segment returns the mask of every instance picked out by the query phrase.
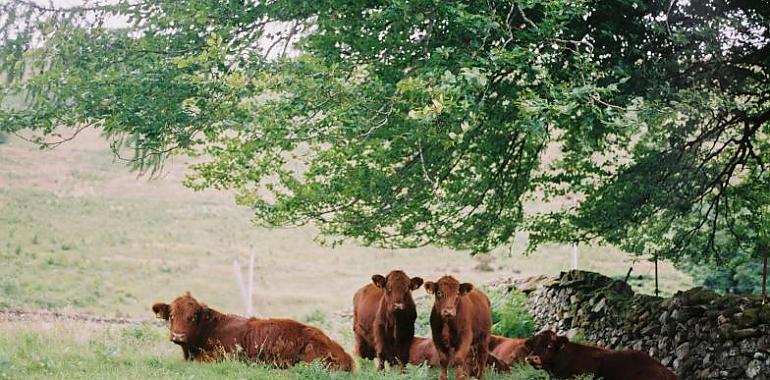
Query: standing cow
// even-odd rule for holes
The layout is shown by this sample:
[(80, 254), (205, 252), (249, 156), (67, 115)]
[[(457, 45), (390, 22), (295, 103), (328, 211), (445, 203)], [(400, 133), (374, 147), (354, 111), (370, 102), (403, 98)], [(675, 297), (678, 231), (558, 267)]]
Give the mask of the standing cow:
[(414, 334), (414, 326), (417, 315), (411, 292), (419, 288), (424, 281), (419, 277), (409, 278), (403, 271), (395, 270), (384, 276), (377, 274), (372, 276), (372, 284), (368, 284), (357, 291), (353, 297), (354, 311), (354, 327), (356, 351), (360, 357), (368, 359), (378, 358), (378, 369), (384, 368), (385, 361), (393, 366), (397, 363), (402, 367), (409, 362), (409, 351)]
[(158, 318), (168, 321), (171, 341), (181, 346), (186, 360), (205, 361), (224, 359), (228, 357), (246, 359), (283, 368), (291, 366), (299, 362), (309, 362), (320, 360), (332, 368), (347, 371), (353, 371), (353, 361), (340, 345), (330, 339), (319, 329), (289, 319), (267, 319), (247, 318), (235, 315), (223, 314), (200, 303), (188, 293), (173, 300), (170, 304), (156, 303), (151, 308)]
[(425, 288), (427, 292), (434, 295), (435, 299), (430, 318), (433, 342), (438, 352), (441, 367), (440, 380), (446, 380), (448, 367), (453, 366), (455, 370), (455, 379), (460, 380), (465, 378), (466, 373), (482, 380), (489, 353), (488, 347), (492, 322), (489, 300), (483, 293), (473, 288), (473, 284), (459, 282), (451, 276), (444, 276), (436, 282), (425, 282)]
[(526, 359), (533, 367), (545, 370), (558, 378), (569, 378), (580, 375), (591, 374), (606, 380), (678, 380), (676, 375), (645, 353), (633, 350), (616, 351), (569, 342), (566, 337), (558, 336), (552, 331), (543, 331), (527, 341), (527, 346), (532, 352)]

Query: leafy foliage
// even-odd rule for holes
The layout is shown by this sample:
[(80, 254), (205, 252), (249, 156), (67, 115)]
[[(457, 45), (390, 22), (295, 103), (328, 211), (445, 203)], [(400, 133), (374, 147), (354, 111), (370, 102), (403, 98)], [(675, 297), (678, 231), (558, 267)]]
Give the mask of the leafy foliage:
[(515, 338), (529, 338), (535, 335), (535, 324), (533, 319), (530, 315), (526, 304), (527, 300), (526, 295), (515, 290), (507, 291), (500, 290), (488, 293), (492, 305), (492, 319), (493, 321), (492, 334)]
[(728, 262), (719, 267), (711, 265), (700, 265), (688, 262), (682, 263), (679, 267), (691, 275), (699, 283), (705, 287), (723, 293), (750, 294), (760, 295), (761, 291), (761, 277), (757, 275), (762, 273), (762, 259), (745, 255), (736, 254), (731, 256)]
[[(131, 149), (130, 164), (141, 170), (157, 170), (171, 152), (181, 150), (204, 158), (186, 184), (194, 188), (234, 189), (240, 203), (254, 208), (256, 222), (271, 226), (315, 223), (332, 243), (350, 237), (366, 244), (413, 247), (430, 244), (482, 252), (511, 241), (519, 229), (529, 232), (530, 250), (546, 242), (608, 242), (636, 254), (698, 262), (725, 262), (723, 255), (742, 250), (754, 253), (760, 241), (768, 241), (767, 224), (770, 99), (770, 8), (763, 1), (647, 2), (636, 0), (416, 1), (277, 1), (265, 3), (238, 0), (126, 1), (58, 10), (23, 1), (0, 5), (0, 57), (4, 96), (26, 96), (24, 108), (0, 110), (0, 130), (38, 130), (38, 143), (52, 147), (58, 126), (101, 128), (121, 155)], [(527, 202), (545, 203), (544, 211), (524, 210)], [(575, 207), (566, 197), (582, 201)]]

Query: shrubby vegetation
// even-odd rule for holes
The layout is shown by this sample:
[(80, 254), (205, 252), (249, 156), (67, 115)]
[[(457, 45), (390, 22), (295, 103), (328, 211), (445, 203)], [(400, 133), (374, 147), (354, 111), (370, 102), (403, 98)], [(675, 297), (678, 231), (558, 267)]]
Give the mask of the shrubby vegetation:
[(515, 290), (508, 292), (501, 289), (487, 292), (492, 305), (492, 313), (493, 325), (492, 334), (515, 338), (527, 338), (532, 337), (535, 333), (535, 325), (526, 305), (527, 299), (526, 295)]
[(729, 261), (720, 266), (711, 265), (707, 264), (703, 265), (685, 262), (677, 267), (691, 275), (696, 282), (709, 289), (722, 293), (749, 294), (754, 294), (759, 295), (762, 290), (761, 282), (762, 278), (756, 275), (763, 272), (763, 262), (761, 258), (742, 255), (735, 255), (730, 258)]

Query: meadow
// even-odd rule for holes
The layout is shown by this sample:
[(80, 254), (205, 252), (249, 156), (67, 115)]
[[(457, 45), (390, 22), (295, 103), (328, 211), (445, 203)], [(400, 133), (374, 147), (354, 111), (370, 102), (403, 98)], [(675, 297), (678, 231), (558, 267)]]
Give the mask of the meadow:
[[(243, 313), (244, 307), (233, 273), (233, 259), (245, 264), (251, 251), (256, 254), (254, 293), (255, 315), (296, 318), (319, 326), (350, 349), (352, 331), (346, 315), (355, 289), (369, 282), (371, 275), (399, 268), (428, 280), (447, 274), (479, 285), (498, 278), (558, 273), (569, 268), (571, 246), (547, 246), (529, 257), (521, 254), (527, 239), (523, 236), (511, 245), (480, 256), (437, 248), (387, 250), (348, 243), (333, 248), (319, 245), (313, 228), (267, 229), (253, 225), (249, 210), (235, 205), (232, 195), (223, 191), (194, 192), (181, 186), (186, 172), (184, 156), (173, 158), (158, 177), (139, 176), (114, 157), (107, 144), (96, 132), (89, 131), (51, 151), (43, 151), (11, 135), (0, 149), (0, 309), (46, 310), (132, 318), (142, 323), (133, 327), (51, 321), (0, 322), (0, 375), (12, 378), (266, 378), (285, 379), (346, 378), (344, 374), (331, 374), (317, 367), (300, 366), (291, 371), (272, 370), (240, 363), (222, 363), (203, 366), (183, 362), (176, 346), (167, 341), (165, 329), (152, 322), (151, 303), (168, 300), (185, 291), (223, 312)], [(580, 247), (579, 268), (622, 278), (632, 264), (634, 268), (631, 284), (637, 292), (652, 292), (652, 263), (636, 259), (611, 247)], [(660, 263), (660, 278), (663, 295), (692, 286), (692, 280), (667, 263)], [(430, 378), (436, 375), (425, 368), (413, 368), (404, 373), (375, 374), (365, 362), (355, 378)], [(506, 378), (538, 378), (543, 375), (524, 368)], [(425, 297), (424, 290), (418, 289), (414, 296)]]
[[(384, 379), (388, 380), (407, 379), (437, 379), (437, 371), (423, 366), (408, 366), (403, 373), (393, 369), (378, 373), (372, 361), (358, 361), (355, 374), (330, 371), (315, 363), (298, 365), (288, 370), (275, 369), (236, 361), (201, 364), (182, 361), (179, 348), (168, 342), (165, 334), (158, 326), (147, 324), (129, 326), (74, 323), (13, 322), (0, 324), (0, 379), (149, 379), (153, 378), (174, 379), (309, 379)], [(521, 366), (509, 374), (491, 374), (486, 379), (549, 379), (545, 373)]]

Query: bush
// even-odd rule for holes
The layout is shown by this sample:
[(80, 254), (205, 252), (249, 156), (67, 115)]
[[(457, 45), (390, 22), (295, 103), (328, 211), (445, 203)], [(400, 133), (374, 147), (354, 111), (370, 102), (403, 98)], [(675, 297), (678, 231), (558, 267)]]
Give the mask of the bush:
[(310, 313), (306, 315), (302, 318), (302, 322), (306, 323), (306, 324), (320, 328), (328, 328), (330, 324), (325, 313), (318, 309), (316, 309)]
[(487, 292), (492, 305), (492, 316), (493, 322), (492, 333), (496, 335), (500, 335), (513, 338), (528, 338), (533, 336), (535, 332), (535, 326), (533, 318), (530, 315), (526, 303), (528, 298), (522, 293), (514, 289), (509, 292), (503, 291), (493, 291)]
[(719, 267), (707, 264), (699, 264), (688, 262), (679, 264), (678, 268), (690, 274), (696, 282), (706, 288), (722, 293), (745, 294), (761, 294), (761, 278), (763, 263), (762, 259), (749, 256), (745, 254), (738, 254), (731, 257), (731, 259)]

